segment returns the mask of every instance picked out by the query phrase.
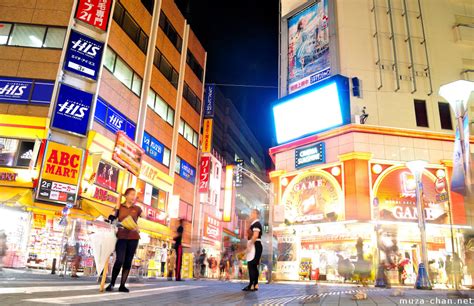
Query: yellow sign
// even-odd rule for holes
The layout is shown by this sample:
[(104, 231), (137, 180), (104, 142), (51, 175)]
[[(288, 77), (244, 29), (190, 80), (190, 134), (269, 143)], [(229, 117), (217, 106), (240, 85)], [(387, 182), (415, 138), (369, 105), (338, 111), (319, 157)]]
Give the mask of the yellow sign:
[(142, 161), (139, 178), (167, 192), (171, 192), (173, 182), (173, 178), (170, 177), (160, 170), (152, 165), (144, 161)]
[(36, 212), (33, 216), (33, 220), (34, 228), (39, 228), (39, 229), (47, 227), (46, 226), (46, 215), (42, 214), (36, 214)]
[(41, 174), (42, 179), (66, 184), (77, 185), (79, 181), (79, 177), (81, 166), (83, 151), (84, 150), (49, 141), (48, 143), (46, 153), (44, 157), (44, 163)]
[(211, 153), (212, 143), (213, 123), (213, 119), (204, 119), (203, 125), (202, 148), (202, 153)]
[(37, 171), (35, 170), (24, 169), (6, 168), (0, 168), (0, 186), (9, 186), (33, 188), (33, 181), (32, 179), (37, 177)]

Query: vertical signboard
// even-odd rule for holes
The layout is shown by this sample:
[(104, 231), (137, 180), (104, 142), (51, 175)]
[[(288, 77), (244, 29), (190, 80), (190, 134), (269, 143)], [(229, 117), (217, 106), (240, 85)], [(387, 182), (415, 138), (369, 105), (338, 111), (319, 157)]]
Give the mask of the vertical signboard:
[(238, 159), (236, 160), (235, 179), (235, 186), (237, 187), (241, 187), (243, 184), (243, 178), (242, 169), (244, 165), (244, 160), (240, 159)]
[(214, 115), (215, 94), (215, 84), (207, 84), (205, 88), (204, 118), (212, 118)]
[(321, 0), (296, 14), (288, 19), (288, 93), (292, 93), (315, 83), (330, 76), (331, 71), (330, 66), (329, 33), (328, 0)]
[(93, 102), (93, 94), (80, 90), (65, 84), (60, 84), (53, 114), (53, 118), (51, 122), (51, 128), (57, 129), (81, 136), (86, 136)]
[(61, 204), (74, 203), (76, 199), (83, 155), (83, 150), (54, 142), (48, 141), (46, 148), (42, 168), (40, 173), (39, 184), (37, 190), (36, 199), (39, 200), (55, 202)]
[(111, 5), (114, 0), (79, 0), (78, 2), (77, 9), (75, 14), (75, 18), (92, 26), (106, 32), (108, 23)]
[(105, 44), (72, 29), (67, 46), (66, 56), (64, 62), (64, 70), (75, 73), (79, 75), (93, 80), (97, 80), (99, 70), (104, 49), (104, 45)]
[(200, 167), (199, 180), (199, 193), (207, 193), (209, 190), (210, 172), (210, 168), (211, 160), (210, 156), (202, 156), (201, 159)]
[(227, 165), (225, 175), (226, 175), (225, 179), (224, 200), (223, 221), (226, 222), (230, 222), (231, 220), (232, 207), (233, 197), (233, 176), (234, 166), (232, 165)]
[(203, 126), (202, 148), (202, 153), (211, 153), (212, 143), (213, 121), (212, 119), (211, 119), (204, 119)]

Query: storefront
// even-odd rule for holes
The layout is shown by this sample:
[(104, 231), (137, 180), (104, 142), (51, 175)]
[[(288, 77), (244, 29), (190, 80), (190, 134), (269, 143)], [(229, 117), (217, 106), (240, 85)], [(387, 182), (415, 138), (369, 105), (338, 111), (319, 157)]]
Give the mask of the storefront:
[[(274, 225), (273, 234), (277, 241), (276, 260), (273, 275), (275, 279), (290, 280), (315, 279), (340, 282), (350, 280), (359, 280), (362, 270), (373, 282), (378, 264), (383, 263), (392, 284), (400, 283), (413, 284), (420, 259), (421, 247), (416, 205), (414, 177), (403, 161), (391, 161), (374, 158), (374, 153), (364, 152), (333, 153), (342, 151), (340, 143), (344, 138), (343, 148), (356, 146), (347, 139), (369, 139), (364, 133), (351, 133), (350, 128), (341, 128), (341, 131), (330, 131), (319, 137), (317, 142), (308, 138), (272, 149), (276, 163), (276, 170), (270, 175), (275, 191)], [(463, 261), (465, 243), (463, 233), (471, 228), (466, 225), (466, 216), (463, 197), (449, 190), (451, 168), (449, 160), (427, 165), (422, 176), (424, 208), (427, 226), (428, 269), (435, 275), (434, 282), (440, 284), (447, 279), (444, 270), (447, 255), (453, 255), (453, 250), (461, 255)], [(411, 133), (423, 137), (411, 131), (398, 131), (405, 136)], [(358, 126), (353, 129), (372, 129)]]

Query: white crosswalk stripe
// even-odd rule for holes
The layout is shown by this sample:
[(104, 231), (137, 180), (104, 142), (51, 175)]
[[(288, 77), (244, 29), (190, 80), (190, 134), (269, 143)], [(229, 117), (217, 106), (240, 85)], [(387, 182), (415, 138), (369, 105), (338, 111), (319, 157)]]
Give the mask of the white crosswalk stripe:
[[(90, 285), (85, 284), (83, 285), (77, 285), (73, 284), (69, 285), (63, 283), (59, 286), (41, 286), (19, 287), (12, 287), (0, 288), (0, 294), (26, 294), (48, 292), (54, 292), (75, 291), (88, 290), (97, 289), (98, 291), (99, 285), (98, 284)], [(139, 287), (148, 286), (151, 284), (130, 284), (129, 287)]]
[(200, 288), (203, 286), (197, 286), (183, 285), (181, 286), (175, 286), (145, 289), (134, 290), (127, 294), (122, 293), (118, 292), (81, 295), (61, 297), (35, 298), (22, 300), (25, 302), (41, 303), (62, 305), (77, 304), (89, 303), (94, 302), (106, 302), (137, 298), (142, 297), (153, 295), (163, 294), (173, 292), (185, 291)]

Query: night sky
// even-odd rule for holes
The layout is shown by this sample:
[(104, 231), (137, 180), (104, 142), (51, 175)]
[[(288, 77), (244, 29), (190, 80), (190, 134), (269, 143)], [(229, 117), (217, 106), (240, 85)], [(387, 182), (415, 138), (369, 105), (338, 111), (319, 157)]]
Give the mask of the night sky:
[(277, 99), (278, 71), (278, 0), (241, 0), (237, 1), (199, 0), (175, 0), (177, 4), (187, 19), (199, 39), (208, 53), (206, 79), (206, 83), (229, 84), (246, 84), (262, 86), (273, 86), (274, 88), (233, 87), (219, 86), (225, 96), (231, 99), (261, 144), (269, 167), (268, 148), (275, 144), (275, 136), (271, 111), (271, 103)]

